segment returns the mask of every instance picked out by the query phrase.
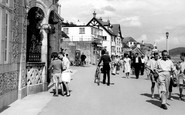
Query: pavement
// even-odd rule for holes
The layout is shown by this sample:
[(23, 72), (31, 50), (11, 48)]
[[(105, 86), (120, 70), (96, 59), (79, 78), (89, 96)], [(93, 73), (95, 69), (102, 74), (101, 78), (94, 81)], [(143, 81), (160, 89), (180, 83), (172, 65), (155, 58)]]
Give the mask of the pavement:
[[(150, 94), (150, 89), (151, 85), (150, 80), (146, 80), (146, 75), (142, 76), (141, 75), (139, 79), (135, 79), (135, 75), (130, 75), (129, 79), (125, 78), (125, 74), (121, 71), (116, 75), (111, 75), (111, 85), (109, 86), (102, 84), (98, 85), (94, 83), (94, 74), (96, 67), (94, 66), (89, 66), (85, 67), (71, 67), (75, 71), (70, 84), (71, 93), (71, 97), (61, 96), (57, 97), (53, 97), (52, 91), (53, 87), (48, 91), (30, 95), (9, 105), (9, 107), (0, 113), (0, 115), (56, 115), (60, 114), (65, 115), (137, 115), (168, 115), (185, 114), (185, 101), (178, 101), (178, 87), (173, 88), (173, 92), (172, 97), (175, 99), (172, 101), (168, 99), (168, 110), (164, 110), (160, 108), (160, 102), (157, 98), (157, 95), (155, 99), (151, 99)], [(157, 94), (157, 88), (154, 92)]]

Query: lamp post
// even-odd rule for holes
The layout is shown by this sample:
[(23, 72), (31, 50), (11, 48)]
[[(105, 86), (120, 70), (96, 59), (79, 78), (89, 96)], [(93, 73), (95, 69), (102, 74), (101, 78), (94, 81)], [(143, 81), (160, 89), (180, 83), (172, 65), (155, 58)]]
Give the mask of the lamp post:
[(169, 54), (168, 47), (168, 42), (169, 32), (166, 32), (166, 49)]

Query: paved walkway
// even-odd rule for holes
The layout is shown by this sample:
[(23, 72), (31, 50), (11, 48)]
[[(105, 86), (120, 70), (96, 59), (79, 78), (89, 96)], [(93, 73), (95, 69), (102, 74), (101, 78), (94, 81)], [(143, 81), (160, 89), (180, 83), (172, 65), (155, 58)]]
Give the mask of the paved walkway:
[(70, 97), (61, 96), (57, 97), (53, 97), (51, 91), (36, 94), (28, 96), (21, 100), (19, 100), (14, 103), (7, 109), (0, 114), (5, 115), (54, 115), (62, 114), (63, 115), (136, 115), (134, 114), (141, 115), (168, 115), (185, 114), (185, 102), (177, 100), (178, 87), (173, 89), (173, 93), (174, 101), (168, 101), (168, 110), (164, 110), (160, 108), (160, 103), (158, 99), (150, 99), (150, 80), (146, 80), (146, 76), (142, 76), (137, 80), (132, 74), (130, 79), (126, 79), (121, 71), (119, 75), (111, 76), (111, 85), (109, 86), (101, 84), (98, 87), (97, 84), (93, 83), (94, 77), (95, 66), (90, 66), (88, 67), (73, 67), (78, 71), (74, 75), (72, 80), (70, 84), (70, 88), (72, 91)]

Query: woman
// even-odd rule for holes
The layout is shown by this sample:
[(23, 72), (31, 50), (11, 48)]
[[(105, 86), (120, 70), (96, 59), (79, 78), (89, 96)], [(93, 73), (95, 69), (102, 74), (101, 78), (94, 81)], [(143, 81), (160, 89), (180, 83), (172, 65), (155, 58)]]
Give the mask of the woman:
[[(50, 65), (49, 70), (51, 70), (52, 71), (53, 81), (55, 85), (55, 89), (54, 96), (58, 96), (58, 90), (59, 84), (61, 81), (60, 76), (61, 78), (61, 71), (63, 67), (62, 62), (58, 57), (58, 53), (57, 52), (53, 52), (52, 55), (53, 58)], [(61, 89), (62, 91), (62, 86)]]
[(124, 60), (124, 66), (125, 70), (126, 78), (129, 78), (129, 76), (131, 68), (131, 60), (128, 56), (128, 54), (126, 54)]
[(69, 87), (69, 83), (71, 80), (71, 75), (72, 71), (70, 69), (70, 62), (68, 58), (64, 55), (63, 60), (63, 64), (64, 68), (63, 66), (62, 78), (62, 82), (63, 82), (66, 89), (66, 95), (67, 97), (70, 96)]

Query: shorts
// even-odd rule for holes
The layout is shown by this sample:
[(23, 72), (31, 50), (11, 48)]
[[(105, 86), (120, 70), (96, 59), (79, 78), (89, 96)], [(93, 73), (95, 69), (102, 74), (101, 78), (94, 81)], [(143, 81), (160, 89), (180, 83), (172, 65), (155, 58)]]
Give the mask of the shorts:
[(61, 79), (61, 73), (56, 73), (54, 74), (53, 75), (53, 83), (61, 83), (62, 82)]
[(163, 72), (159, 73), (158, 81), (159, 83), (159, 91), (162, 92), (160, 91), (167, 92), (169, 91), (170, 79), (170, 72)]
[(185, 76), (183, 74), (179, 74), (177, 75), (178, 79), (178, 84), (181, 85), (185, 85)]

